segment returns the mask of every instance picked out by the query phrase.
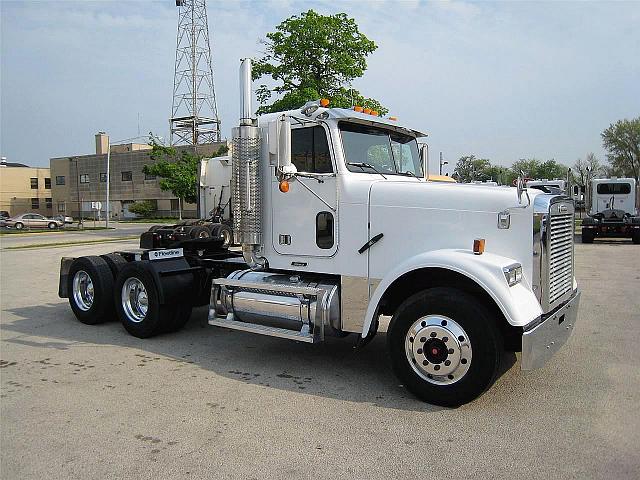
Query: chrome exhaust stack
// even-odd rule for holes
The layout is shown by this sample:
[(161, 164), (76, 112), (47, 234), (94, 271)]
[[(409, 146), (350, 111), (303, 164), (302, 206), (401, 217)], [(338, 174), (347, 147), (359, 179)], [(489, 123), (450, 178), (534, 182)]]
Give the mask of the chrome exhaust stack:
[(241, 61), (240, 74), (240, 107), (241, 115), (239, 127), (233, 128), (232, 175), (233, 225), (235, 243), (241, 244), (244, 259), (251, 269), (258, 269), (266, 267), (267, 261), (257, 253), (263, 243), (261, 222), (262, 212), (261, 173), (260, 168), (261, 141), (260, 130), (256, 125), (256, 121), (252, 118), (251, 67), (251, 59), (247, 58)]

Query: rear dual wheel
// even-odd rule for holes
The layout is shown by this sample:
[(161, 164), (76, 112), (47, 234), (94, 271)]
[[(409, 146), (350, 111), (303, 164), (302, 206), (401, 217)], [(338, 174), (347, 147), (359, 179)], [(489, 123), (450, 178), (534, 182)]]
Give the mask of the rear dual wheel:
[(124, 327), (130, 334), (139, 338), (147, 338), (162, 333), (176, 331), (182, 328), (189, 319), (191, 312), (191, 306), (186, 304), (168, 305), (161, 305), (158, 290), (154, 279), (150, 271), (141, 263), (129, 263), (123, 267), (119, 273), (115, 283), (113, 296), (116, 311)]
[(76, 317), (80, 322), (91, 325), (102, 323), (113, 318), (114, 314), (113, 295), (113, 278), (110, 268), (105, 260), (97, 256), (78, 257), (71, 265), (67, 279), (67, 289), (70, 305)]

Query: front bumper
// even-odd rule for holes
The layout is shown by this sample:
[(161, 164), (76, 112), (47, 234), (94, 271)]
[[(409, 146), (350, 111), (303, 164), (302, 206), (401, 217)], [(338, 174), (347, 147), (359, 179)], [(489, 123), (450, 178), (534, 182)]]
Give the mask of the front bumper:
[(581, 292), (576, 290), (567, 302), (541, 321), (530, 328), (525, 327), (522, 339), (522, 353), (521, 370), (531, 370), (540, 368), (566, 343), (574, 329), (576, 322)]

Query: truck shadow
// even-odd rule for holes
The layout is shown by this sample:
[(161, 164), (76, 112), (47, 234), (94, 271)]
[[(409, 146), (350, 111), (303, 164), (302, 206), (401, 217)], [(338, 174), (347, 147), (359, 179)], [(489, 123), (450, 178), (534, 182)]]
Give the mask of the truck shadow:
[[(379, 334), (367, 347), (354, 351), (356, 337), (343, 339), (329, 338), (323, 343), (312, 345), (208, 326), (206, 307), (195, 308), (188, 324), (182, 331), (147, 339), (140, 339), (130, 336), (117, 321), (94, 326), (84, 325), (77, 321), (66, 303), (57, 303), (6, 310), (17, 318), (3, 324), (5, 333), (3, 341), (42, 349), (67, 350), (82, 348), (89, 354), (94, 346), (116, 346), (133, 349), (129, 354), (122, 353), (122, 363), (114, 368), (134, 369), (143, 367), (152, 362), (165, 362), (168, 374), (187, 374), (199, 377), (193, 367), (244, 383), (352, 402), (368, 403), (387, 408), (420, 412), (438, 411), (444, 408), (427, 404), (417, 399), (401, 385), (392, 370), (386, 348), (386, 334)], [(499, 376), (508, 371), (516, 361), (515, 354), (505, 354)], [(10, 331), (17, 335), (6, 335)]]

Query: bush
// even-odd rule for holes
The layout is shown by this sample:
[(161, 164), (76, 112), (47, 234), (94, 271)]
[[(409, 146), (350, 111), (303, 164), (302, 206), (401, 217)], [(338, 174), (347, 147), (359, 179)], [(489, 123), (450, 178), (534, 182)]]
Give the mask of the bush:
[(150, 217), (156, 211), (156, 207), (155, 203), (149, 200), (145, 200), (143, 201), (136, 202), (129, 207), (129, 212), (133, 213), (142, 217)]

